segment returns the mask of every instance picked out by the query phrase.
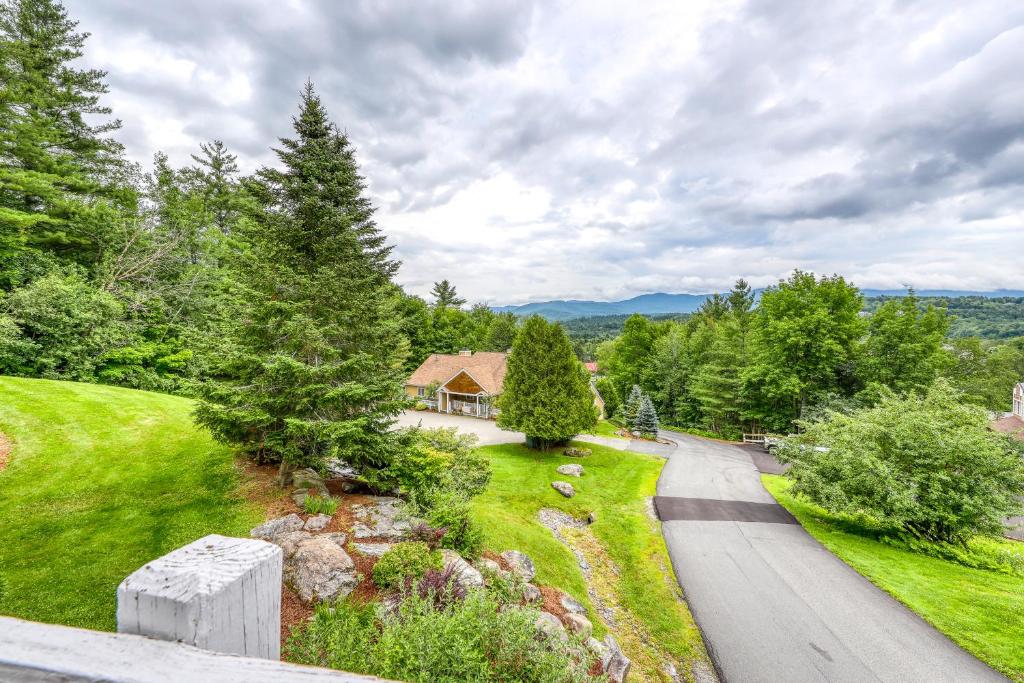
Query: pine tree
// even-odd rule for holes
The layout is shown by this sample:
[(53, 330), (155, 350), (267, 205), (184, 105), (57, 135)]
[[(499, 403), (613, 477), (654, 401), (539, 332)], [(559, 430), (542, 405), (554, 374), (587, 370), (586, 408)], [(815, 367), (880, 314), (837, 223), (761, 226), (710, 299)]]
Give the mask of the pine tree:
[(643, 393), (640, 387), (634, 384), (631, 389), (626, 399), (623, 403), (620, 409), (620, 416), (627, 428), (632, 429), (643, 397)]
[(649, 395), (644, 394), (640, 401), (635, 420), (633, 424), (632, 431), (646, 437), (651, 438), (656, 437), (659, 427), (659, 420), (653, 403)]
[(445, 308), (450, 307), (455, 308), (459, 308), (466, 303), (466, 300), (458, 296), (455, 286), (450, 283), (447, 279), (443, 280), (434, 284), (431, 294), (435, 297), (435, 307), (440, 308)]
[(373, 219), (373, 212), (348, 139), (331, 121), (310, 83), (303, 92), (300, 114), (293, 120), (295, 139), (283, 139), (276, 153), (284, 169), (262, 168), (248, 188), (262, 206), (250, 216), (251, 229), (246, 231), (251, 246), (232, 267), (239, 294), (229, 335), (215, 355), (217, 377), (203, 386), (196, 419), (223, 441), (241, 446), (259, 459), (289, 465), (316, 465), (335, 455), (367, 470), (386, 466), (400, 444), (391, 429), (394, 416), (405, 407), (402, 364), (407, 346), (398, 329), (391, 279), (398, 267)]
[(54, 0), (8, 0), (0, 5), (0, 209), (0, 288), (9, 289), (45, 271), (54, 260), (92, 267), (110, 244), (109, 230), (120, 210), (134, 210), (134, 193), (121, 187), (122, 147), (106, 135), (120, 126), (120, 121), (109, 119), (110, 109), (100, 104), (100, 96), (107, 91), (102, 70), (72, 68), (71, 64), (82, 56), (86, 34), (74, 32), (78, 23), (69, 19), (64, 8)]
[(587, 372), (573, 352), (571, 343), (560, 325), (548, 322), (538, 316), (533, 316), (524, 323), (514, 343), (509, 357), (503, 392), (498, 401), (500, 413), (497, 419), (498, 426), (504, 429), (521, 431), (527, 435), (527, 443), (546, 449), (552, 445), (566, 441), (596, 425), (597, 414)]

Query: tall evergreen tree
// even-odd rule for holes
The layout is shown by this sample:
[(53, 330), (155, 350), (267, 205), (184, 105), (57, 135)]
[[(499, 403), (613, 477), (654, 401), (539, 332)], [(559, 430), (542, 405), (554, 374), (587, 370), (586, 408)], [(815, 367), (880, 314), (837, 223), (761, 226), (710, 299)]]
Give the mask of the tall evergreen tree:
[(398, 266), (376, 225), (349, 139), (332, 123), (311, 84), (305, 85), (300, 112), (293, 122), (296, 137), (282, 140), (277, 153), (282, 169), (262, 168), (248, 189), (262, 205), (252, 216), (247, 237), (253, 246), (233, 266), (239, 294), (231, 334), (215, 355), (217, 377), (203, 386), (196, 419), (223, 441), (241, 446), (260, 459), (290, 465), (316, 465), (335, 455), (364, 468), (385, 467), (400, 444), (389, 428), (404, 405), (402, 364), (408, 346), (398, 329), (391, 279)]
[(455, 286), (450, 283), (447, 279), (444, 279), (434, 284), (431, 294), (435, 297), (435, 305), (438, 309), (447, 307), (458, 308), (465, 304), (466, 300), (458, 296)]
[(640, 400), (638, 409), (632, 425), (632, 431), (648, 438), (656, 438), (659, 427), (659, 422), (656, 410), (652, 400), (648, 395), (644, 394)]
[(632, 429), (635, 420), (640, 408), (644, 394), (639, 386), (634, 384), (620, 409), (620, 417), (628, 428)]
[(118, 211), (134, 210), (135, 194), (120, 182), (121, 146), (107, 135), (121, 124), (110, 117), (110, 109), (100, 104), (100, 96), (107, 91), (102, 70), (74, 68), (73, 62), (82, 56), (87, 34), (76, 32), (77, 23), (69, 19), (62, 5), (54, 0), (8, 0), (0, 4), (0, 274), (0, 288), (9, 289), (44, 272), (55, 262), (69, 262), (91, 267), (101, 259), (105, 248), (111, 246), (110, 227), (118, 222)]
[(524, 324), (512, 348), (502, 394), (497, 401), (500, 412), (497, 421), (499, 428), (522, 431), (527, 437), (527, 442), (545, 449), (554, 444), (566, 441), (596, 425), (597, 413), (589, 383), (589, 375), (573, 353), (571, 342), (560, 325), (548, 322), (538, 316), (531, 316)]

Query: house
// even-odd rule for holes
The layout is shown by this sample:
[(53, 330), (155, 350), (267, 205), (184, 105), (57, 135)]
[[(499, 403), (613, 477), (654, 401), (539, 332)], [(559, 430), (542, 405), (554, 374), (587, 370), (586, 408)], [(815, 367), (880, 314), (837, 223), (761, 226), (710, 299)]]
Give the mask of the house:
[(410, 376), (406, 385), (406, 393), (425, 404), (427, 408), (438, 412), (462, 414), (484, 418), (496, 417), (498, 411), (494, 404), (495, 399), (501, 394), (507, 369), (507, 352), (475, 352), (464, 350), (457, 354), (432, 354)]
[(1024, 382), (1015, 385), (1013, 390), (1012, 401), (1012, 413), (994, 421), (991, 426), (997, 431), (1009, 434), (1020, 440), (1024, 441)]
[(584, 365), (587, 371), (592, 375), (596, 375), (598, 372), (598, 366), (597, 362), (592, 361), (590, 362), (585, 362)]

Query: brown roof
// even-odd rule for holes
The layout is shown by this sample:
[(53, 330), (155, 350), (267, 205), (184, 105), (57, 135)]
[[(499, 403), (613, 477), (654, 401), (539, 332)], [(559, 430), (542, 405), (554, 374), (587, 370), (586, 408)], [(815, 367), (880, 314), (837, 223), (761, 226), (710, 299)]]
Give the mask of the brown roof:
[(407, 383), (413, 386), (426, 386), (435, 382), (441, 384), (445, 383), (464, 370), (489, 394), (495, 395), (501, 393), (507, 368), (507, 354), (502, 352), (476, 352), (471, 355), (447, 354), (432, 354), (412, 374)]
[(1009, 415), (996, 420), (991, 423), (991, 426), (994, 430), (1012, 435), (1017, 439), (1024, 440), (1024, 420), (1015, 415)]

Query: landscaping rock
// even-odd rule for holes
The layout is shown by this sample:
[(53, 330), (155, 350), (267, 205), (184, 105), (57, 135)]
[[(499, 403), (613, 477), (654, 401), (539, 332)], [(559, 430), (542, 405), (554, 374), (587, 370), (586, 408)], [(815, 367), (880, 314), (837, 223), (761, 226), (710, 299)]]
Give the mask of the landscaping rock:
[(520, 575), (526, 582), (532, 581), (536, 573), (534, 564), (530, 557), (523, 553), (518, 551), (510, 550), (502, 553), (501, 557), (506, 561), (513, 571)]
[(566, 464), (558, 467), (556, 471), (560, 474), (577, 477), (581, 477), (584, 470), (582, 465), (576, 464)]
[(482, 574), (456, 552), (448, 549), (442, 550), (443, 566), (454, 565), (455, 581), (465, 588), (480, 587), (484, 585)]
[(587, 612), (586, 608), (579, 602), (570, 596), (568, 595), (563, 595), (560, 600), (561, 605), (568, 613), (585, 615)]
[(586, 640), (586, 646), (603, 662), (607, 648), (602, 643), (592, 636)]
[(332, 539), (325, 535), (303, 540), (296, 545), (294, 552), (284, 563), (284, 579), (291, 586), (305, 602), (330, 601), (347, 596), (359, 582), (354, 563), (347, 553)]
[(307, 489), (315, 491), (320, 495), (325, 497), (330, 494), (323, 479), (315, 470), (308, 468), (304, 468), (294, 472), (292, 476), (292, 482), (296, 489)]
[(538, 632), (542, 633), (548, 636), (555, 637), (565, 642), (568, 638), (565, 628), (556, 616), (550, 613), (541, 611), (535, 623)]
[(539, 588), (532, 584), (526, 583), (524, 587), (523, 595), (526, 602), (531, 604), (540, 602), (543, 600), (543, 596)]
[(588, 515), (587, 520), (588, 524), (593, 524), (596, 520), (597, 518), (596, 511), (592, 511), (588, 513)]
[(573, 486), (567, 482), (559, 481), (554, 481), (551, 485), (552, 487), (565, 497), (570, 498), (574, 496), (576, 492)]
[(588, 638), (592, 635), (593, 629), (591, 622), (585, 617), (579, 614), (569, 613), (563, 619), (564, 624), (569, 631), (579, 635), (583, 638)]
[(344, 546), (347, 538), (345, 533), (341, 532), (332, 532), (334, 533), (324, 534), (322, 536), (331, 540), (344, 550)]
[(348, 492), (358, 489), (364, 482), (358, 470), (357, 470), (347, 462), (339, 458), (334, 458), (326, 462), (326, 467), (329, 477), (333, 481), (337, 481), (341, 482), (341, 487), (343, 491)]
[(288, 532), (276, 535), (270, 541), (282, 548), (284, 558), (286, 560), (294, 554), (299, 544), (314, 537), (312, 534), (304, 530)]
[(477, 564), (479, 569), (484, 570), (498, 574), (502, 573), (503, 571), (499, 563), (489, 558), (484, 557), (478, 560)]
[(358, 522), (353, 526), (353, 533), (356, 539), (375, 538), (382, 538), (400, 540), (407, 536), (412, 526), (421, 520), (409, 519), (404, 519), (400, 506), (400, 499), (392, 497), (374, 497), (374, 502), (367, 505), (352, 505), (352, 510)]
[(320, 531), (327, 527), (333, 517), (323, 514), (319, 514), (306, 520), (304, 527), (305, 530), (310, 531)]
[(304, 489), (306, 488), (295, 491), (292, 495), (292, 499), (298, 507), (303, 508), (306, 499), (309, 495), (310, 489)]
[(392, 548), (394, 544), (386, 543), (355, 543), (353, 545), (354, 549), (364, 555), (379, 557)]
[(568, 447), (563, 450), (563, 455), (570, 457), (586, 457), (591, 455), (591, 449), (585, 448)]
[(287, 516), (270, 520), (252, 529), (250, 535), (254, 538), (265, 540), (272, 540), (274, 536), (284, 533), (301, 530), (304, 525), (303, 520), (296, 514), (292, 513)]
[(630, 659), (624, 655), (611, 633), (605, 636), (604, 644), (607, 649), (602, 660), (602, 667), (608, 678), (611, 683), (623, 683), (628, 675), (631, 663)]

